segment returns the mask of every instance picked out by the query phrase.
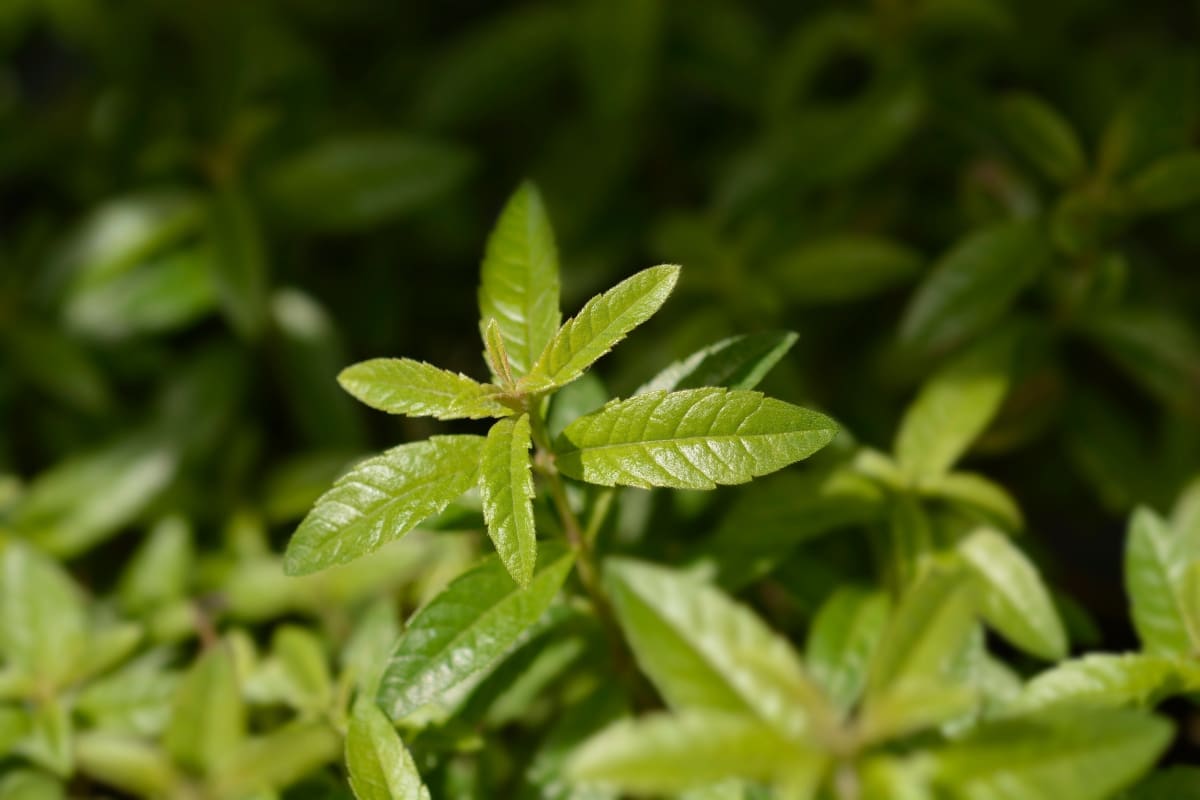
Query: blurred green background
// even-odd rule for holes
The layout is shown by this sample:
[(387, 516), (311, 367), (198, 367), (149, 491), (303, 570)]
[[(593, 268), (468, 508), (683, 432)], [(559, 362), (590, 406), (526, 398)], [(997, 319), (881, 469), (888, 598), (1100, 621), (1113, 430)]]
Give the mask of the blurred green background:
[[(374, 414), (344, 396), (333, 377), (353, 359), (403, 354), (483, 377), (474, 294), (484, 240), (506, 196), (526, 177), (542, 187), (560, 241), (566, 312), (633, 271), (663, 261), (685, 267), (675, 299), (601, 370), (612, 394), (627, 393), (670, 361), (729, 333), (795, 329), (801, 340), (765, 387), (776, 396), (828, 410), (860, 443), (888, 451), (897, 420), (921, 380), (964, 344), (1003, 324), (1029, 332), (1018, 388), (970, 461), (1020, 499), (1038, 558), (1049, 577), (1090, 610), (1110, 647), (1132, 642), (1118, 576), (1124, 514), (1138, 502), (1165, 508), (1200, 467), (1200, 253), (1199, 5), (1178, 0), (878, 0), (874, 3), (623, 0), (433, 4), (362, 0), (2, 0), (0, 13), (0, 522), (61, 560), (98, 597), (111, 590), (146, 530), (165, 519), (184, 519), (205, 558), (187, 591), (215, 611), (255, 623), (313, 610), (294, 597), (247, 609), (237, 587), (267, 581), (273, 556), (311, 502), (355, 456), (453, 427)], [(684, 502), (660, 510), (663, 554), (681, 553), (711, 528), (733, 491), (693, 507)], [(927, 287), (955, 252), (967, 287), (962, 297), (930, 311)], [(962, 256), (961, 246), (1017, 221), (1034, 234)], [(804, 613), (792, 570), (776, 577)], [(234, 566), (257, 558), (269, 566), (247, 578)]]

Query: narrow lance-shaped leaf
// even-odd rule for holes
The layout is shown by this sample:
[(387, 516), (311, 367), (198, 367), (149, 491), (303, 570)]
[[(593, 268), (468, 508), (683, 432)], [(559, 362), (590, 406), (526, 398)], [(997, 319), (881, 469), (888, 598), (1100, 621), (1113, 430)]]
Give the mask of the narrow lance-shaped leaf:
[(1025, 94), (1013, 94), (1003, 99), (999, 106), (1001, 119), (1005, 130), (1014, 147), (1048, 177), (1061, 184), (1069, 183), (1079, 177), (1086, 167), (1086, 160), (1082, 146), (1070, 125), (1058, 112), (1036, 96)]
[(484, 437), (463, 435), (434, 437), (426, 441), (401, 445), (358, 464), (317, 501), (290, 541), (284, 560), (285, 572), (290, 575), (307, 574), (363, 556), (402, 536), (424, 519), (441, 511), (476, 482)]
[(1170, 656), (1142, 653), (1111, 654), (1107, 653), (1093, 653), (1058, 665), (1033, 677), (1014, 700), (1008, 710), (1020, 713), (1059, 705), (1120, 707), (1133, 706), (1151, 708), (1170, 696), (1200, 691), (1200, 664)]
[(430, 800), (429, 790), (424, 786), (413, 760), (391, 723), (379, 708), (367, 700), (360, 700), (356, 705), (350, 722), (345, 749), (345, 757), (352, 789), (357, 800)]
[(821, 607), (810, 630), (805, 651), (809, 671), (840, 710), (847, 712), (858, 699), (865, 684), (871, 659), (881, 639), (890, 611), (890, 603), (887, 594), (851, 587), (837, 590)]
[(652, 316), (666, 300), (678, 280), (679, 266), (661, 265), (641, 271), (587, 302), (579, 314), (565, 322), (551, 340), (521, 384), (528, 391), (543, 391), (570, 383), (634, 329)]
[(25, 677), (53, 687), (73, 672), (86, 647), (86, 617), (82, 598), (77, 587), (57, 563), (23, 543), (13, 541), (1, 547), (0, 554), (0, 653), (9, 667)]
[(683, 360), (673, 363), (637, 390), (634, 395), (659, 390), (671, 391), (683, 389), (716, 386), (738, 389), (753, 389), (791, 348), (799, 336), (792, 332), (765, 332), (727, 338), (700, 350)]
[(958, 552), (981, 583), (982, 614), (985, 620), (1013, 644), (1031, 654), (1052, 661), (1065, 657), (1067, 648), (1066, 634), (1048, 590), (1033, 564), (1003, 534), (983, 528), (958, 544)]
[(550, 606), (573, 564), (573, 556), (552, 548), (542, 548), (542, 566), (526, 589), (515, 585), (499, 559), (488, 559), (454, 581), (411, 620), (394, 651), (380, 683), (379, 704), (396, 721), (440, 699), (446, 693), (483, 672), (512, 649)]
[(479, 487), (488, 532), (505, 567), (516, 582), (526, 587), (532, 577), (536, 561), (537, 547), (532, 500), (534, 492), (529, 452), (531, 445), (531, 429), (528, 414), (515, 419), (505, 419), (495, 423), (489, 432), (483, 448)]
[(605, 486), (664, 487), (700, 489), (745, 482), (810, 456), (834, 439), (838, 425), (827, 416), (749, 391), (702, 388), (667, 393), (658, 391), (613, 403), (568, 425), (556, 444), (559, 468), (570, 477)]
[(1145, 649), (1151, 652), (1169, 654), (1190, 654), (1200, 645), (1196, 624), (1200, 621), (1190, 619), (1188, 604), (1182, 592), (1183, 571), (1187, 563), (1180, 558), (1169, 526), (1154, 512), (1144, 507), (1135, 510), (1130, 520), (1124, 566), (1126, 587), (1131, 603), (1131, 613), (1135, 627)]
[(988, 425), (999, 409), (1009, 389), (1018, 336), (1009, 329), (987, 339), (953, 360), (928, 379), (906, 412), (897, 434), (895, 445), (896, 458), (911, 479), (935, 479), (943, 475), (967, 450), (973, 441)]
[(741, 606), (718, 590), (686, 574), (627, 559), (609, 559), (605, 569), (605, 580), (620, 624), (640, 666), (673, 709), (708, 709), (753, 715), (787, 737), (800, 738), (811, 724), (827, 724), (831, 712), (816, 686), (806, 677), (801, 661), (788, 642), (770, 630), (752, 611)]
[(495, 400), (496, 388), (476, 382), (467, 376), (410, 359), (378, 358), (352, 365), (339, 373), (338, 382), (347, 392), (370, 407), (393, 414), (412, 416), (431, 416), (441, 420), (466, 418), (473, 419), (509, 416), (513, 411)]
[(1171, 739), (1171, 726), (1167, 721), (1139, 712), (1125, 710), (1070, 708), (1045, 712), (983, 724), (936, 755), (934, 765), (935, 778), (945, 791), (947, 797), (964, 800), (1063, 800), (1102, 800), (1130, 784), (1154, 763)]
[(213, 774), (227, 758), (236, 753), (245, 734), (245, 710), (231, 652), (225, 644), (218, 644), (203, 652), (186, 674), (177, 689), (169, 725), (163, 744), (179, 764), (199, 774)]
[(576, 782), (611, 787), (640, 794), (677, 792), (714, 783), (729, 778), (769, 781), (796, 767), (799, 760), (819, 761), (823, 756), (803, 751), (760, 722), (741, 715), (709, 710), (691, 710), (675, 714), (658, 713), (636, 720), (624, 720), (613, 724), (582, 744), (568, 761), (567, 774)]
[(1050, 257), (1050, 249), (1045, 237), (1035, 225), (1025, 222), (1000, 224), (972, 234), (951, 250), (925, 279), (909, 304), (901, 325), (901, 340), (920, 353), (944, 350), (989, 327), (1003, 316), (1020, 293), (1033, 282)]
[(552, 229), (540, 193), (532, 183), (524, 183), (507, 203), (488, 241), (482, 268), (479, 301), (481, 316), (481, 332), (485, 334), (489, 320), (495, 320), (508, 354), (510, 366), (516, 377), (524, 376), (555, 334), (560, 320), (558, 258)]

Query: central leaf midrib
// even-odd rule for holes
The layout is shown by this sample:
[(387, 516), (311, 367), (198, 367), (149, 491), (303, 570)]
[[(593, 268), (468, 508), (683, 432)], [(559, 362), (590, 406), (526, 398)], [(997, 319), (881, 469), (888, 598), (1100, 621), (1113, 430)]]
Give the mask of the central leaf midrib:
[(577, 452), (587, 451), (592, 452), (632, 446), (677, 444), (679, 445), (712, 442), (738, 441), (757, 438), (783, 436), (800, 433), (815, 433), (822, 429), (811, 429), (807, 429), (740, 434), (723, 434), (695, 435), (672, 438), (659, 438), (619, 442), (611, 442), (606, 444), (577, 446), (570, 450), (561, 451), (560, 455), (567, 455)]

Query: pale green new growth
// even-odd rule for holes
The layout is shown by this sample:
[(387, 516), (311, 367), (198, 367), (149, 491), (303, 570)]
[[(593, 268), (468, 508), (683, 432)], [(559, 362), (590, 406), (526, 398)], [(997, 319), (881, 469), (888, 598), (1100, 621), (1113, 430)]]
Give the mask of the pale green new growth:
[(1007, 710), (1025, 712), (1059, 705), (1120, 707), (1124, 706), (1151, 707), (1170, 696), (1200, 691), (1200, 664), (1174, 657), (1145, 653), (1110, 654), (1106, 653), (1093, 653), (1074, 660), (1064, 662), (1032, 678)]
[(430, 793), (421, 780), (411, 756), (387, 717), (370, 699), (362, 698), (355, 706), (345, 743), (345, 757), (351, 786), (357, 800), (430, 800)]
[(378, 702), (393, 720), (399, 720), (428, 705), (434, 704), (458, 686), (477, 677), (512, 649), (550, 606), (574, 563), (573, 555), (543, 547), (542, 566), (526, 589), (516, 585), (498, 559), (491, 558), (456, 579), (410, 621), (391, 658), (380, 683)]
[(225, 643), (207, 649), (190, 668), (176, 691), (170, 725), (165, 733), (164, 746), (178, 763), (200, 774), (212, 774), (229, 758), (236, 754), (245, 734), (246, 712), (231, 652)]
[(631, 792), (660, 794), (678, 792), (707, 785), (734, 776), (749, 780), (772, 780), (800, 760), (815, 758), (751, 717), (711, 710), (690, 710), (676, 714), (659, 713), (634, 720), (620, 720), (584, 743), (572, 756), (568, 768), (572, 779), (585, 783), (616, 786)]
[(674, 287), (679, 275), (679, 266), (662, 265), (641, 271), (587, 302), (579, 314), (565, 322), (540, 355), (530, 372), (519, 383), (526, 391), (539, 392), (566, 385), (582, 374), (587, 368), (619, 342), (632, 330), (650, 318), (663, 304)]
[(482, 333), (486, 334), (487, 321), (495, 319), (504, 342), (512, 371), (517, 378), (525, 375), (558, 329), (560, 319), (558, 262), (553, 233), (540, 194), (534, 185), (527, 183), (521, 186), (506, 205), (488, 241), (482, 266), (479, 299)]
[(1200, 620), (1192, 618), (1200, 609), (1194, 607), (1184, 590), (1184, 577), (1188, 562), (1183, 557), (1172, 528), (1160, 517), (1145, 507), (1136, 510), (1130, 519), (1124, 569), (1126, 586), (1130, 597), (1133, 622), (1144, 648), (1150, 652), (1168, 654), (1194, 654), (1200, 646)]
[(318, 500), (292, 537), (285, 555), (284, 568), (289, 575), (306, 574), (355, 559), (401, 537), (424, 519), (439, 512), (476, 483), (484, 437), (463, 435), (434, 437), (425, 441), (401, 445), (358, 464)]
[(1012, 643), (1031, 654), (1052, 661), (1065, 658), (1067, 649), (1066, 634), (1049, 593), (1034, 565), (1003, 534), (983, 528), (958, 544), (958, 552), (981, 583), (982, 614), (986, 621)]
[(473, 419), (508, 416), (514, 411), (494, 400), (497, 388), (479, 383), (466, 376), (406, 358), (377, 358), (355, 364), (339, 373), (338, 381), (347, 392), (368, 406), (388, 413), (412, 416), (430, 416), (442, 420), (466, 418)]
[(532, 441), (528, 414), (518, 418), (501, 420), (493, 425), (483, 447), (479, 486), (488, 533), (503, 563), (513, 579), (523, 587), (529, 585), (536, 561), (537, 544), (532, 503), (534, 492), (529, 453)]
[(879, 644), (890, 613), (891, 602), (885, 592), (846, 587), (835, 592), (820, 609), (810, 628), (805, 651), (808, 671), (841, 712), (848, 712), (858, 700), (865, 685), (871, 660)]
[(556, 445), (559, 468), (568, 475), (597, 485), (710, 489), (719, 484), (740, 484), (805, 458), (832, 441), (838, 425), (824, 415), (770, 398), (753, 391), (706, 388), (670, 392), (656, 391), (611, 404), (568, 425)]
[(799, 657), (786, 640), (769, 629), (753, 612), (733, 601), (718, 590), (682, 573), (627, 559), (610, 559), (605, 567), (606, 581), (620, 625), (639, 664), (673, 710), (704, 709), (747, 714), (774, 728), (779, 734), (798, 740), (812, 724), (824, 722), (830, 711), (817, 688), (806, 675)]

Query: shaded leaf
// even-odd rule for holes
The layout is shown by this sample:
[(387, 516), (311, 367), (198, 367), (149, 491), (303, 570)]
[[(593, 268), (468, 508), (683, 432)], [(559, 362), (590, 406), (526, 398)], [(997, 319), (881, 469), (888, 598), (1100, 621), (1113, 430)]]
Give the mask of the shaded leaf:
[(426, 441), (401, 445), (360, 463), (342, 477), (320, 498), (293, 535), (285, 555), (284, 568), (288, 575), (307, 574), (355, 559), (401, 537), (426, 518), (440, 511), (476, 483), (483, 436), (435, 436)]
[(573, 563), (573, 557), (553, 548), (542, 548), (542, 566), (526, 589), (515, 585), (499, 559), (488, 559), (455, 580), (410, 621), (397, 645), (381, 680), (378, 699), (382, 708), (396, 721), (440, 699), (442, 695), (483, 673), (514, 647), (552, 604)]
[(595, 484), (706, 489), (722, 484), (742, 483), (807, 457), (832, 441), (838, 426), (827, 416), (749, 391), (705, 388), (668, 392), (658, 391), (613, 403), (568, 425), (556, 444), (558, 466), (566, 475)]
[(810, 628), (805, 649), (806, 663), (813, 678), (843, 713), (849, 711), (857, 701), (865, 685), (871, 660), (881, 639), (890, 611), (890, 603), (887, 594), (853, 587), (843, 587), (835, 592), (820, 608)]
[(267, 318), (268, 265), (261, 229), (248, 199), (239, 187), (231, 184), (217, 187), (209, 202), (209, 235), (211, 242), (211, 263), (218, 295), (223, 309), (234, 329), (246, 339), (255, 340), (264, 330)]
[(727, 338), (700, 350), (683, 360), (673, 363), (635, 391), (635, 395), (660, 390), (670, 391), (703, 387), (726, 387), (732, 389), (753, 389), (790, 349), (799, 336), (791, 332), (766, 332)]
[(184, 675), (176, 690), (170, 721), (163, 740), (164, 746), (178, 764), (200, 775), (214, 775), (229, 758), (239, 752), (246, 729), (246, 711), (241, 694), (230, 649), (223, 643), (208, 648), (201, 654)]
[(1002, 318), (1020, 293), (1033, 282), (1051, 256), (1049, 246), (1040, 230), (1033, 223), (1018, 222), (999, 224), (973, 233), (953, 247), (938, 263), (921, 284), (909, 304), (901, 323), (900, 335), (903, 343), (919, 353), (945, 350), (988, 328)]
[(1200, 200), (1200, 153), (1188, 151), (1162, 158), (1152, 163), (1133, 177), (1128, 189), (1130, 202), (1139, 212), (1158, 212), (1169, 211), (1184, 207)]
[(1087, 166), (1083, 149), (1072, 127), (1058, 112), (1036, 96), (1014, 92), (1001, 101), (999, 109), (1004, 131), (1016, 150), (1038, 168), (1044, 175), (1061, 184), (1067, 184), (1079, 178)]
[(777, 284), (788, 299), (803, 304), (843, 303), (863, 298), (911, 281), (920, 271), (922, 259), (918, 253), (894, 241), (873, 236), (844, 234), (811, 241), (781, 255), (770, 267)]

